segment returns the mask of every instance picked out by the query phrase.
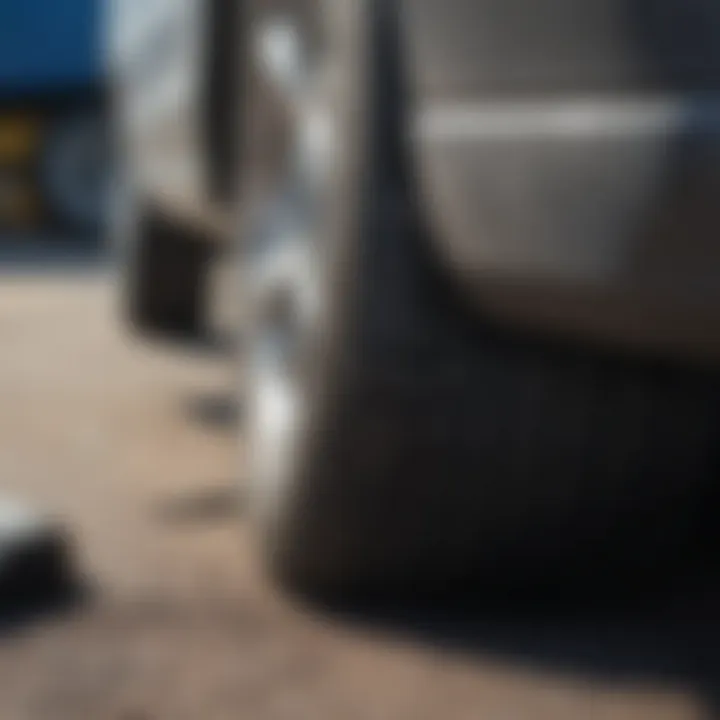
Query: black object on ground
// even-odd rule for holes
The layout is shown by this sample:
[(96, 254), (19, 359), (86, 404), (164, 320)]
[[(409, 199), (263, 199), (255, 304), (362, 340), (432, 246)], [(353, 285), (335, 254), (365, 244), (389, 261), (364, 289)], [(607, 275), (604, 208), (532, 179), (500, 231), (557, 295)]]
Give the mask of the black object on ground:
[(0, 633), (10, 630), (32, 617), (56, 611), (67, 607), (80, 597), (81, 584), (72, 560), (71, 542), (62, 527), (27, 506), (0, 496)]

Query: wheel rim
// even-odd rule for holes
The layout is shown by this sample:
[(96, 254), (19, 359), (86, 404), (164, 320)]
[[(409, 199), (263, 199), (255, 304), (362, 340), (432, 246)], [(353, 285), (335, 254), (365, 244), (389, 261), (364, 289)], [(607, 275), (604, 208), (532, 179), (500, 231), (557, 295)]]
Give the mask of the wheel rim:
[(330, 188), (335, 129), (329, 103), (324, 68), (312, 58), (299, 24), (280, 18), (271, 21), (258, 30), (256, 49), (262, 67), (275, 92), (280, 93), (291, 118), (291, 152), (271, 201), (262, 212), (258, 226), (251, 240), (249, 269), (253, 311), (249, 370), (251, 474), (256, 507), (265, 519), (277, 508), (282, 488), (292, 471), (298, 440), (307, 421), (306, 372), (309, 352), (319, 327), (323, 304), (320, 262), (322, 253), (320, 240)]

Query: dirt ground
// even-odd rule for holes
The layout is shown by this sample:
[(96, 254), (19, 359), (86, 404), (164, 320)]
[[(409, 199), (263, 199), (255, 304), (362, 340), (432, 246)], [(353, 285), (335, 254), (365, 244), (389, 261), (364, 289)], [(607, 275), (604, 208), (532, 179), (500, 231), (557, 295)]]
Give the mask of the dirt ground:
[[(89, 588), (88, 598), (71, 607), (27, 618), (0, 637), (0, 720), (177, 720), (272, 719), (445, 720), (479, 718), (490, 720), (598, 719), (668, 720), (713, 717), (712, 689), (691, 675), (654, 669), (653, 643), (624, 652), (626, 631), (602, 627), (589, 634), (543, 624), (506, 626), (489, 618), (478, 618), (472, 642), (464, 643), (462, 626), (443, 636), (371, 629), (362, 623), (302, 610), (272, 589), (256, 566), (241, 501), (242, 451), (238, 444), (241, 410), (232, 405), (233, 364), (223, 354), (145, 346), (130, 339), (117, 322), (112, 273), (90, 269), (2, 271), (0, 280), (0, 491), (21, 495), (47, 509), (68, 529)], [(563, 633), (570, 639), (558, 653), (542, 652)], [(608, 656), (617, 673), (600, 671), (596, 656)]]

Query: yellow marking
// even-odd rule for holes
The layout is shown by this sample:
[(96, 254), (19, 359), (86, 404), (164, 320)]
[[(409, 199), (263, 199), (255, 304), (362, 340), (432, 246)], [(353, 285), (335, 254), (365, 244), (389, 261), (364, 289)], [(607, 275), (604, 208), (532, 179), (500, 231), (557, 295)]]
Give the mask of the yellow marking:
[(27, 161), (33, 157), (39, 145), (41, 133), (41, 124), (39, 118), (34, 115), (16, 115), (0, 116), (0, 161), (7, 163)]

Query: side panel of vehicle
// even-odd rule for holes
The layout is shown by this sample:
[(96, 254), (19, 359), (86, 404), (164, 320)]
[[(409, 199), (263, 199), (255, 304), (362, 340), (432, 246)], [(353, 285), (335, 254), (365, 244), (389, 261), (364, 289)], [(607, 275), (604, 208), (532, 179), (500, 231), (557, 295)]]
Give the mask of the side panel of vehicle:
[(437, 251), (485, 315), (593, 342), (602, 341), (667, 353), (700, 356), (720, 354), (720, 248), (714, 240), (720, 228), (720, 43), (720, 7), (710, 0), (591, 0), (581, 3), (563, 0), (400, 0), (415, 113), (413, 127), (420, 189)]

